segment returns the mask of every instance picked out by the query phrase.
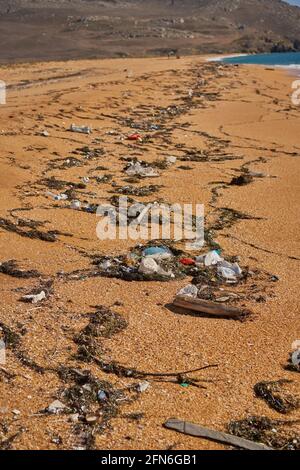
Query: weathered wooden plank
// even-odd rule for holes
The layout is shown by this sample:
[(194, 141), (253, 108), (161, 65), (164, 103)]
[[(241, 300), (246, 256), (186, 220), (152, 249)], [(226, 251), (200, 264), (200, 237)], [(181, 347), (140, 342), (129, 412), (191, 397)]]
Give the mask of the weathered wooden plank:
[(183, 308), (201, 313), (205, 313), (214, 316), (221, 316), (235, 318), (242, 317), (251, 313), (250, 311), (241, 309), (239, 308), (221, 304), (215, 302), (199, 299), (195, 299), (189, 296), (181, 296), (176, 296), (173, 302), (174, 306)]
[(167, 420), (164, 426), (169, 429), (174, 430), (181, 433), (190, 435), (192, 436), (204, 438), (216, 441), (221, 443), (248, 450), (273, 450), (273, 449), (263, 444), (255, 442), (236, 436), (223, 432), (213, 430), (209, 428), (204, 427), (200, 425), (177, 419), (173, 418)]

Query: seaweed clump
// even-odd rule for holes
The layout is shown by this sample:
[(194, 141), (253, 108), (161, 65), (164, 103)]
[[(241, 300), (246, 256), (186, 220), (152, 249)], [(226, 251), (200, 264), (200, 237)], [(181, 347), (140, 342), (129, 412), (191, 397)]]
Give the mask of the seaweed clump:
[(96, 435), (104, 432), (110, 426), (110, 420), (119, 414), (121, 405), (129, 403), (138, 396), (126, 396), (125, 390), (121, 389), (116, 389), (110, 382), (101, 380), (93, 376), (89, 370), (75, 369), (63, 367), (58, 370), (59, 377), (65, 382), (71, 385), (61, 393), (62, 398), (67, 405), (69, 411), (76, 417), (74, 429), (77, 439), (79, 448), (84, 449), (94, 449)]
[(268, 403), (270, 407), (274, 409), (280, 413), (286, 414), (300, 407), (300, 400), (298, 396), (295, 396), (288, 392), (285, 388), (288, 384), (292, 384), (293, 382), (285, 379), (281, 379), (281, 380), (269, 382), (260, 382), (255, 385), (254, 389), (256, 396), (263, 399)]
[(127, 321), (119, 314), (103, 306), (97, 306), (95, 313), (91, 314), (89, 323), (75, 338), (75, 343), (79, 346), (77, 357), (84, 362), (91, 362), (96, 357), (100, 355), (103, 351), (101, 343), (96, 339), (103, 338), (110, 338), (125, 329), (128, 325)]
[(11, 277), (20, 278), (36, 278), (41, 276), (41, 275), (38, 271), (34, 270), (25, 270), (20, 268), (15, 260), (9, 260), (0, 264), (0, 273), (11, 276)]
[(300, 421), (293, 421), (271, 420), (270, 418), (263, 416), (251, 416), (244, 419), (236, 421), (231, 421), (228, 425), (228, 432), (236, 436), (247, 439), (251, 441), (263, 443), (278, 450), (300, 450), (300, 440), (299, 425)]

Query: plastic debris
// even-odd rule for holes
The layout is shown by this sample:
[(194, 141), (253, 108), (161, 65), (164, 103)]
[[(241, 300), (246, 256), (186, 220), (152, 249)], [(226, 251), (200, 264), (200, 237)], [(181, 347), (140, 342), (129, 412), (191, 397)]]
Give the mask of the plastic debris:
[(93, 424), (97, 422), (98, 421), (98, 417), (95, 415), (89, 415), (85, 416), (85, 419), (86, 423), (91, 424)]
[(57, 414), (65, 412), (67, 408), (61, 401), (57, 400), (54, 400), (46, 409), (46, 411), (51, 414)]
[(177, 296), (188, 296), (192, 298), (197, 298), (198, 292), (198, 288), (194, 285), (190, 284), (178, 291)]
[(139, 273), (144, 275), (146, 276), (150, 276), (154, 274), (159, 274), (157, 275), (168, 277), (174, 277), (173, 273), (169, 271), (169, 272), (165, 271), (162, 267), (160, 267), (154, 259), (149, 257), (145, 257), (147, 258), (143, 258), (140, 264), (139, 269)]
[(195, 260), (191, 258), (182, 258), (178, 261), (182, 264), (186, 266), (190, 266), (195, 265)]
[(46, 195), (52, 198), (57, 201), (63, 200), (67, 200), (68, 198), (68, 196), (67, 195), (63, 193), (59, 194), (55, 194), (50, 192), (46, 192)]
[(148, 247), (143, 251), (142, 255), (149, 258), (156, 259), (167, 259), (172, 257), (173, 256), (171, 252), (168, 248), (164, 247)]
[(213, 250), (208, 253), (207, 254), (196, 258), (196, 262), (202, 263), (207, 267), (213, 266), (224, 261), (224, 260), (219, 254), (217, 251)]
[(242, 273), (242, 271), (238, 263), (230, 263), (226, 261), (222, 261), (222, 263), (218, 264), (218, 274), (225, 279), (226, 279), (226, 281), (230, 283), (234, 283), (237, 282)]
[(50, 134), (49, 133), (47, 130), (43, 130), (40, 135), (44, 137), (49, 137)]
[(112, 265), (111, 261), (110, 260), (107, 260), (103, 261), (100, 265), (99, 263), (99, 267), (100, 269), (105, 271), (109, 269)]
[(46, 298), (46, 294), (45, 291), (41, 291), (39, 294), (35, 295), (26, 295), (22, 297), (22, 300), (26, 302), (30, 302), (34, 304), (35, 304), (45, 299)]
[(293, 365), (298, 368), (299, 366), (300, 368), (300, 349), (295, 350), (292, 354), (291, 359)]
[(130, 163), (129, 167), (126, 170), (126, 174), (129, 176), (133, 176), (152, 177), (158, 177), (159, 173), (151, 167), (142, 165), (139, 161), (134, 163)]
[(143, 393), (150, 387), (150, 383), (146, 381), (144, 381), (139, 383), (138, 383), (136, 387), (136, 389), (139, 393)]
[(142, 141), (142, 139), (141, 135), (137, 133), (133, 133), (133, 134), (128, 135), (127, 139), (133, 141)]
[(177, 157), (173, 156), (170, 156), (166, 157), (166, 162), (170, 165), (175, 164), (177, 160)]
[(81, 202), (78, 200), (73, 200), (70, 205), (70, 208), (73, 209), (77, 210), (81, 208)]
[(102, 401), (107, 401), (108, 397), (106, 392), (102, 390), (99, 390), (97, 394), (98, 400), (104, 402)]
[(91, 127), (87, 126), (77, 126), (74, 124), (72, 124), (69, 130), (72, 132), (74, 132), (86, 134), (91, 134), (92, 132), (92, 131)]
[(156, 273), (158, 273), (159, 267), (155, 260), (151, 258), (147, 257), (147, 258), (142, 259), (139, 269), (140, 274), (149, 275)]

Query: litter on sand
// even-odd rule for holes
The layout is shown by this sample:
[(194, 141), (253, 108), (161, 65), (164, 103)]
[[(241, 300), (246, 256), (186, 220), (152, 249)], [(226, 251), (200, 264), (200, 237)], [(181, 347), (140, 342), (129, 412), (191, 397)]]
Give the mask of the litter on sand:
[(173, 256), (170, 250), (166, 247), (163, 247), (155, 246), (153, 247), (149, 247), (144, 250), (142, 254), (143, 256), (148, 257), (154, 259), (167, 259), (172, 257)]
[(186, 297), (197, 298), (198, 292), (198, 288), (194, 285), (190, 284), (178, 291), (177, 295), (178, 299), (180, 297)]
[(59, 400), (55, 400), (46, 408), (46, 412), (52, 414), (59, 414), (64, 412), (67, 411), (67, 407), (60, 401)]
[(292, 354), (291, 358), (292, 364), (300, 370), (300, 349), (296, 349), (298, 350), (295, 350)]
[(46, 299), (46, 294), (44, 290), (39, 293), (40, 294), (32, 295), (27, 295), (23, 296), (21, 300), (25, 302), (30, 302), (34, 304), (35, 304), (42, 301), (42, 300)]
[(128, 135), (127, 139), (133, 141), (142, 141), (142, 137), (141, 135), (137, 133), (133, 133), (133, 134)]
[(132, 177), (136, 176), (147, 177), (158, 177), (159, 173), (150, 166), (143, 165), (139, 162), (133, 162), (131, 163), (130, 163), (126, 170), (125, 169), (127, 175)]
[(91, 134), (92, 132), (92, 128), (88, 126), (76, 126), (75, 124), (71, 124), (70, 128), (68, 129), (72, 132), (87, 134)]

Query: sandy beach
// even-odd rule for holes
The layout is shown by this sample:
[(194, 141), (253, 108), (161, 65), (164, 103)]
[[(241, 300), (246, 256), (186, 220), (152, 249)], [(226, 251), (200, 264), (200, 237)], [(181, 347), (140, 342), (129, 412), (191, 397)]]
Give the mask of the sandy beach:
[[(204, 57), (175, 58), (94, 60), (40, 63), (2, 66), (0, 77), (7, 85), (7, 104), (0, 106), (0, 263), (14, 260), (19, 272), (0, 272), (0, 338), (6, 342), (6, 363), (0, 367), (0, 444), (13, 449), (195, 449), (208, 450), (229, 448), (215, 442), (191, 437), (165, 429), (162, 425), (170, 416), (190, 421), (225, 432), (229, 422), (255, 415), (278, 419), (300, 419), (299, 407), (284, 417), (255, 395), (253, 388), (258, 381), (293, 380), (292, 387), (299, 391), (299, 373), (286, 369), (293, 342), (300, 338), (299, 289), (300, 108), (291, 103), (293, 77), (283, 70), (261, 67), (234, 66), (206, 62)], [(178, 290), (189, 284), (193, 276), (162, 282), (133, 282), (92, 274), (96, 257), (124, 255), (138, 243), (133, 240), (100, 241), (96, 235), (96, 214), (70, 208), (71, 199), (92, 205), (109, 202), (119, 189), (129, 185), (136, 188), (158, 186), (147, 196), (133, 196), (137, 202), (160, 200), (170, 203), (205, 204), (206, 225), (225, 257), (237, 257), (240, 266), (260, 275), (247, 282), (251, 287), (241, 304), (254, 313), (243, 322), (173, 311), (169, 306)], [(94, 338), (98, 342), (97, 357), (86, 362), (79, 356), (80, 336), (91, 320), (96, 306), (104, 306), (119, 314), (128, 324), (115, 334)], [(127, 369), (159, 373), (181, 372), (215, 364), (219, 366), (191, 374), (204, 380), (202, 388), (145, 377), (150, 386), (143, 394), (129, 390), (142, 379), (104, 371), (97, 359), (109, 364), (120, 364)], [(159, 176), (130, 182), (124, 170), (127, 158), (137, 158), (151, 165), (170, 156), (177, 157), (176, 163), (158, 168)], [(97, 381), (114, 397), (105, 408), (82, 398)], [(44, 288), (48, 298), (36, 304), (21, 302), (21, 296)], [(55, 400), (60, 400), (69, 410), (65, 413), (52, 414), (43, 411)], [(72, 124), (91, 127), (93, 133), (85, 134), (68, 131)], [(231, 185), (232, 179), (246, 173), (252, 175), (246, 185)], [(91, 378), (82, 392), (78, 377), (88, 369)], [(68, 200), (56, 200), (49, 193), (57, 195), (68, 191)], [(138, 132), (143, 140), (131, 141), (126, 137)], [(192, 257), (210, 250), (205, 246)]]

